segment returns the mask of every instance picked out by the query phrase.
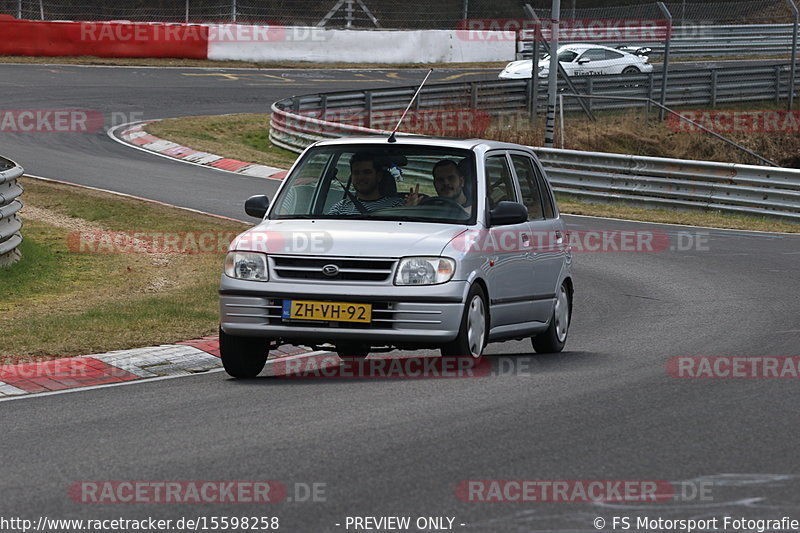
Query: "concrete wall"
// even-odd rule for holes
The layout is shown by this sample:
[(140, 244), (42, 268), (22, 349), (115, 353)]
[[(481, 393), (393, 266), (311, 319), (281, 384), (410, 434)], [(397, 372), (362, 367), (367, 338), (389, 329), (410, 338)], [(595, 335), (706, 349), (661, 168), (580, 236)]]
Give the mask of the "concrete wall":
[(496, 39), (470, 40), (466, 32), (455, 30), (392, 31), (388, 30), (327, 30), (319, 28), (297, 27), (286, 27), (280, 36), (276, 31), (271, 39), (214, 39), (213, 25), (209, 41), (208, 58), (218, 60), (280, 61), (343, 62), (372, 63), (431, 63), (509, 61), (515, 59), (516, 43), (513, 33), (499, 32)]

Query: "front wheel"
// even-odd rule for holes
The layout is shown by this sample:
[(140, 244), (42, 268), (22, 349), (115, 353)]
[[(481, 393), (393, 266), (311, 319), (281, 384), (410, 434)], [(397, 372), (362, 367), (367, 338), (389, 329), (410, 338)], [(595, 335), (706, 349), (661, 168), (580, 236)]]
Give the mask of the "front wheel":
[(254, 378), (263, 370), (269, 354), (269, 343), (267, 339), (256, 337), (245, 337), (229, 335), (220, 329), (219, 334), (219, 340), (220, 354), (224, 369), (231, 376), (237, 378)]
[(462, 318), (458, 335), (455, 340), (441, 347), (441, 356), (455, 356), (459, 357), (468, 356), (475, 358), (480, 357), (486, 344), (487, 336), (487, 321), (486, 298), (482, 289), (479, 285), (473, 285), (469, 292)]
[(543, 333), (532, 338), (532, 343), (534, 350), (538, 353), (557, 353), (562, 351), (565, 345), (567, 339), (570, 322), (571, 312), (571, 302), (566, 283), (563, 283), (559, 289), (548, 329)]

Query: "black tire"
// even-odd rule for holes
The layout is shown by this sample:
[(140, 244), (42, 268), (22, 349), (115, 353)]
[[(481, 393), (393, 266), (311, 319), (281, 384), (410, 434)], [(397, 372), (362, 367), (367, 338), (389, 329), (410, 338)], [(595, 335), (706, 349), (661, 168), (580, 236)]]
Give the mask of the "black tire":
[(340, 359), (345, 360), (357, 360), (362, 359), (368, 356), (370, 351), (370, 346), (362, 343), (338, 343), (336, 346), (336, 352)]
[(487, 343), (488, 333), (488, 309), (486, 303), (486, 297), (480, 285), (474, 284), (469, 291), (462, 316), (459, 332), (455, 340), (440, 347), (441, 356), (470, 357), (476, 358), (480, 357)]
[(622, 74), (638, 74), (641, 72), (640, 71), (637, 67), (633, 66), (628, 66), (623, 69)]
[(220, 329), (219, 336), (220, 355), (225, 371), (231, 376), (237, 378), (254, 378), (263, 370), (269, 354), (269, 340), (259, 337), (245, 337), (229, 335)]
[(568, 335), (571, 316), (571, 305), (572, 301), (570, 292), (565, 282), (560, 287), (556, 297), (556, 301), (548, 329), (544, 332), (536, 336), (531, 339), (534, 350), (538, 353), (557, 353), (562, 351), (566, 343)]

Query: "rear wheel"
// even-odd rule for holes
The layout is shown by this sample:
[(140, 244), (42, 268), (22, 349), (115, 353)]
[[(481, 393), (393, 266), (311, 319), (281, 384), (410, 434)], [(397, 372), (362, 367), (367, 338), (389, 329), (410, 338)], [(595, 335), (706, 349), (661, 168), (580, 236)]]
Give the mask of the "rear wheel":
[(561, 352), (565, 345), (567, 339), (571, 312), (570, 308), (571, 304), (570, 297), (566, 283), (560, 286), (557, 295), (552, 317), (548, 329), (544, 332), (532, 338), (532, 343), (534, 350), (538, 353), (554, 353)]
[(622, 74), (636, 74), (640, 73), (640, 70), (636, 67), (632, 66), (628, 66), (623, 69)]
[(220, 329), (219, 336), (220, 355), (225, 371), (231, 376), (237, 378), (254, 378), (263, 370), (269, 354), (269, 343), (267, 339), (259, 337), (246, 337), (229, 335)]
[(459, 357), (470, 356), (475, 358), (480, 357), (487, 341), (487, 323), (486, 298), (481, 287), (476, 284), (469, 291), (460, 326), (459, 334), (455, 340), (441, 347), (441, 356), (455, 356)]

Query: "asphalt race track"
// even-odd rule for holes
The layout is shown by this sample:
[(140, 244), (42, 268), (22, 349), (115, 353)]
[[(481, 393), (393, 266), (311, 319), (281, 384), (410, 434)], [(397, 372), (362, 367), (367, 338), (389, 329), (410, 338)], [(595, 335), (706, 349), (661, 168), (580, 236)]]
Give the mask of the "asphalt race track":
[[(670, 249), (651, 253), (575, 253), (575, 312), (566, 351), (554, 356), (533, 355), (529, 341), (489, 345), (492, 373), (483, 377), (458, 379), (345, 379), (291, 380), (268, 377), (236, 382), (219, 373), (0, 402), (0, 517), (51, 518), (150, 518), (276, 516), (283, 532), (366, 531), (345, 526), (347, 516), (409, 516), (454, 518), (453, 530), (485, 532), (596, 531), (598, 516), (611, 531), (614, 517), (629, 517), (634, 532), (637, 518), (705, 519), (729, 517), (751, 519), (800, 518), (800, 464), (796, 456), (800, 432), (798, 379), (689, 379), (670, 376), (667, 361), (678, 356), (800, 356), (800, 236), (690, 228), (567, 216), (572, 230), (660, 230), (670, 235)], [(417, 83), (425, 71), (253, 71), (0, 65), (0, 92), (5, 109), (94, 109), (107, 117), (118, 112), (139, 120), (185, 115), (267, 111), (273, 101), (293, 94)], [(277, 182), (235, 175), (176, 162), (121, 146), (101, 131), (90, 134), (0, 134), (0, 153), (21, 163), (28, 173), (114, 190), (243, 219), (242, 200), (254, 193), (273, 194)], [(287, 501), (268, 504), (75, 503), (68, 490), (77, 482), (110, 481), (278, 481), (288, 488)], [(675, 492), (657, 502), (466, 502), (456, 490), (467, 480), (657, 480), (670, 483)], [(435, 80), (492, 78), (496, 72), (439, 71)], [(315, 483), (325, 491), (307, 499), (305, 488)]]

